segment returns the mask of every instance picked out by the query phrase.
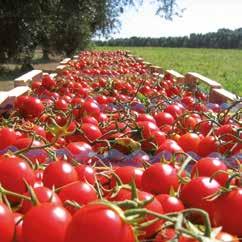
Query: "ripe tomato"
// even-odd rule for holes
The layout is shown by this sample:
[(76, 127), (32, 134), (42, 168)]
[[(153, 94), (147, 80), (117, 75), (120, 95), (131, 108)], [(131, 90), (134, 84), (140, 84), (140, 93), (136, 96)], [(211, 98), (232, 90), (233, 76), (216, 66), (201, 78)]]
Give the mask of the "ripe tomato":
[[(193, 177), (197, 175), (200, 176), (204, 176), (211, 177), (215, 172), (222, 171), (227, 171), (227, 167), (220, 159), (216, 158), (209, 157), (205, 157), (197, 161), (197, 163), (193, 166), (191, 174), (192, 178)], [(228, 178), (228, 174), (222, 173), (221, 173), (214, 176), (214, 179), (220, 183), (220, 185), (224, 186)]]
[(198, 146), (198, 155), (199, 155), (203, 157), (207, 156), (212, 153), (217, 151), (218, 146), (216, 141), (214, 137), (212, 136), (207, 136), (203, 138), (202, 138)]
[(187, 133), (183, 135), (182, 135), (178, 141), (178, 143), (182, 148), (185, 152), (192, 151), (196, 153), (198, 152), (198, 146), (200, 142), (200, 138), (197, 134), (193, 133)]
[(15, 227), (14, 218), (12, 213), (6, 205), (1, 202), (0, 203), (0, 241), (3, 242), (12, 242), (14, 235), (14, 231)]
[(215, 226), (222, 226), (224, 231), (237, 236), (240, 237), (242, 236), (242, 225), (241, 221), (242, 215), (242, 188), (236, 188), (231, 191), (223, 194), (214, 201), (215, 205), (215, 210), (213, 218), (213, 223), (214, 221)]
[[(60, 191), (59, 196), (63, 203), (67, 200), (74, 201), (81, 205), (87, 204), (92, 201), (94, 201), (98, 199), (97, 194), (94, 188), (90, 185), (86, 183), (82, 182), (77, 182), (70, 184), (63, 187)], [(70, 207), (67, 204), (66, 208), (67, 208), (69, 212), (73, 213), (76, 212), (77, 209)]]
[(164, 151), (171, 152), (169, 153), (183, 152), (183, 150), (177, 143), (177, 142), (171, 139), (166, 139), (159, 147), (156, 153), (158, 153)]
[(49, 76), (51, 75), (44, 75), (42, 79), (42, 86), (49, 90), (53, 89), (56, 85), (56, 81)]
[(13, 129), (5, 127), (1, 128), (0, 129), (0, 150), (2, 150), (10, 146), (15, 144), (17, 137), (15, 131)]
[(14, 242), (24, 242), (23, 237), (22, 229), (23, 219), (23, 215), (19, 213), (15, 213), (13, 214), (15, 225), (15, 229)]
[(144, 191), (149, 192), (153, 194), (163, 194), (161, 193), (169, 194), (169, 193), (172, 188), (175, 190), (178, 188), (178, 179), (176, 169), (171, 166), (167, 164), (155, 163), (145, 170), (142, 177), (142, 187)]
[(90, 154), (94, 152), (93, 151), (92, 147), (88, 144), (84, 142), (71, 142), (73, 143), (69, 143), (66, 147), (75, 158), (77, 160), (83, 163), (88, 163), (90, 160)]
[[(129, 166), (125, 166), (123, 167), (119, 167), (114, 170), (115, 173), (120, 179), (123, 183), (124, 184), (128, 184), (130, 183), (134, 180), (137, 187), (137, 188), (141, 188), (141, 181), (143, 173), (144, 172), (140, 169), (135, 167)], [(111, 186), (114, 187), (116, 183), (116, 180), (114, 176), (113, 176), (111, 180)]]
[(79, 211), (75, 213), (67, 229), (65, 238), (65, 242), (127, 242), (134, 242), (136, 241), (133, 229), (131, 226), (123, 221), (117, 211), (113, 209), (106, 205), (93, 204), (89, 204), (79, 209)]
[(80, 128), (84, 134), (82, 140), (83, 138), (83, 141), (87, 142), (90, 141), (88, 140), (93, 141), (101, 137), (102, 135), (101, 131), (100, 130), (96, 125), (89, 123), (83, 123)]
[(18, 108), (21, 114), (26, 118), (32, 118), (39, 117), (42, 112), (43, 112), (45, 108), (43, 104), (40, 99), (34, 97), (28, 96), (23, 96), (26, 98), (21, 98), (21, 100), (20, 102), (17, 98), (15, 106), (16, 105)]
[[(0, 182), (3, 187), (4, 188), (13, 192), (19, 193), (20, 194), (24, 194), (26, 191), (26, 186), (24, 182), (24, 179), (29, 185), (33, 185), (35, 181), (35, 176), (34, 172), (31, 168), (26, 161), (21, 158), (14, 156), (5, 155), (0, 157)], [(20, 200), (17, 198), (12, 196), (8, 196), (9, 200), (12, 202), (17, 202)]]
[(218, 191), (220, 187), (219, 183), (215, 180), (210, 181), (210, 177), (196, 177), (198, 178), (193, 178), (190, 182), (182, 186), (180, 193), (180, 198), (186, 207), (191, 208), (197, 208), (204, 209), (209, 215), (211, 220), (213, 218), (215, 206), (213, 201), (207, 201), (206, 198), (210, 195), (214, 194)]
[(183, 111), (179, 105), (175, 104), (171, 104), (169, 105), (165, 108), (164, 112), (166, 112), (170, 113), (173, 117), (175, 119), (180, 116), (183, 112)]
[(63, 161), (56, 161), (46, 166), (48, 167), (44, 170), (43, 177), (43, 182), (46, 187), (51, 188), (54, 186), (56, 188), (58, 188), (73, 182), (78, 181), (78, 175), (75, 169), (70, 163)]
[(91, 168), (93, 167), (87, 165), (79, 164), (79, 165), (75, 167), (75, 171), (76, 170), (80, 181), (85, 182), (87, 181), (88, 183), (93, 185), (95, 182), (95, 176), (96, 172), (95, 172), (94, 168)]
[(64, 238), (65, 236), (67, 227), (71, 220), (71, 216), (68, 211), (61, 206), (56, 205), (49, 203), (43, 203), (32, 208), (27, 212), (24, 218), (23, 225), (23, 237), (25, 242), (65, 242)]
[(138, 114), (136, 121), (136, 122), (143, 121), (148, 121), (153, 123), (156, 124), (156, 120), (149, 114), (145, 114), (139, 113), (141, 114)]
[(161, 204), (163, 208), (164, 212), (165, 213), (169, 213), (176, 212), (180, 211), (184, 209), (184, 206), (181, 200), (173, 196), (166, 194), (160, 194), (156, 196), (156, 198)]
[[(44, 187), (35, 187), (37, 188), (33, 188), (33, 190), (37, 198), (38, 202), (43, 203), (52, 203), (56, 205), (60, 205), (61, 207), (62, 203), (61, 200), (57, 194), (53, 191), (48, 188)], [(24, 214), (26, 213), (34, 206), (33, 203), (27, 200), (24, 200), (21, 205), (20, 210), (20, 212)], [(25, 193), (26, 196), (29, 196), (29, 193)]]

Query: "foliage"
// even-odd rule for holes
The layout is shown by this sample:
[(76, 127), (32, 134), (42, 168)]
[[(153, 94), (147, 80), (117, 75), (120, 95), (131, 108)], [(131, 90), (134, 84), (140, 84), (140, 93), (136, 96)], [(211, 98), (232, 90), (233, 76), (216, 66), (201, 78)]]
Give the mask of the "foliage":
[[(120, 26), (118, 18), (120, 14), (124, 11), (125, 7), (132, 5), (140, 6), (143, 0), (52, 0), (0, 0), (0, 19), (1, 23), (0, 28), (0, 59), (3, 61), (12, 58), (19, 58), (23, 60), (27, 63), (32, 59), (33, 51), (37, 46), (41, 46), (46, 57), (51, 52), (63, 53), (66, 55), (71, 55), (79, 49), (85, 48), (90, 41), (91, 37), (95, 34), (109, 35), (112, 31)], [(171, 18), (175, 14), (179, 14), (178, 8), (176, 4), (176, 0), (154, 0), (157, 4), (157, 13), (167, 18)]]
[(96, 44), (102, 46), (146, 46), (169, 47), (179, 47), (202, 48), (220, 48), (229, 49), (238, 48), (242, 49), (242, 28), (234, 30), (224, 29), (220, 29), (216, 32), (214, 32), (203, 34), (197, 34), (193, 33), (188, 36), (178, 37), (174, 37), (148, 38), (136, 37), (116, 39), (112, 39), (105, 41), (96, 41)]
[(152, 64), (160, 66), (164, 69), (173, 69), (178, 71), (183, 74), (193, 71), (201, 74), (217, 81), (221, 83), (224, 87), (226, 89), (242, 97), (242, 70), (241, 66), (242, 60), (242, 50), (209, 49), (199, 48), (171, 48), (145, 47), (97, 47), (97, 50), (108, 50), (121, 49), (130, 50), (135, 56), (139, 56), (152, 63)]

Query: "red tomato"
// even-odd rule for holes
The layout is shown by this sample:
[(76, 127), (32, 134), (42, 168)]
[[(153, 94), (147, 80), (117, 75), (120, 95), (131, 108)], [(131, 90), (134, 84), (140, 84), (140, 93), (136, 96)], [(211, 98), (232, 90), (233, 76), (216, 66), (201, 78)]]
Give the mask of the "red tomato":
[(215, 210), (213, 218), (213, 223), (214, 221), (215, 226), (222, 226), (224, 231), (234, 235), (237, 235), (238, 237), (242, 237), (242, 225), (241, 221), (242, 215), (242, 188), (236, 188), (231, 191), (223, 194), (214, 201), (215, 203)]
[(23, 234), (24, 242), (64, 242), (64, 239), (66, 232), (67, 227), (71, 220), (71, 216), (68, 211), (63, 208), (62, 206), (58, 206), (50, 203), (44, 203), (30, 209), (27, 213), (24, 218), (23, 225)]
[(68, 110), (68, 103), (62, 98), (61, 98), (55, 101), (55, 109), (64, 111)]
[(159, 129), (155, 123), (148, 121), (140, 121), (138, 122), (137, 123), (138, 127), (142, 130), (142, 135), (144, 139), (149, 139), (151, 135), (154, 131), (159, 131)]
[(73, 143), (69, 143), (66, 147), (71, 153), (73, 155), (77, 157), (77, 160), (83, 163), (88, 163), (88, 162), (90, 159), (90, 154), (93, 153), (92, 147), (88, 144), (84, 142), (71, 142)]
[[(207, 157), (201, 159), (194, 165), (192, 169), (191, 176), (193, 177), (197, 175), (200, 176), (204, 176), (211, 177), (215, 172), (222, 171), (227, 171), (227, 166), (219, 159), (217, 158)], [(222, 173), (215, 175), (214, 178), (214, 179), (218, 181), (220, 184), (220, 185), (224, 186), (228, 178), (228, 174)]]
[(1, 128), (0, 129), (0, 150), (2, 150), (10, 146), (15, 144), (17, 137), (15, 131), (13, 129), (5, 127)]
[(218, 145), (214, 137), (212, 136), (207, 136), (203, 138), (202, 138), (198, 146), (198, 155), (199, 155), (203, 157), (207, 156), (212, 153), (217, 151)]
[(101, 131), (100, 130), (97, 126), (90, 123), (83, 123), (80, 128), (84, 134), (83, 136), (83, 140), (88, 142), (89, 140), (92, 141), (93, 141), (101, 137), (102, 135)]
[(175, 119), (180, 116), (183, 112), (180, 106), (176, 104), (171, 104), (169, 105), (165, 108), (164, 112), (166, 112), (170, 113), (173, 117)]
[(183, 152), (183, 149), (178, 145), (176, 141), (170, 139), (166, 139), (159, 147), (156, 153), (158, 153), (162, 151), (165, 151), (173, 153), (179, 152)]
[[(62, 205), (61, 199), (59, 197), (56, 193), (48, 188), (44, 187), (35, 187), (37, 188), (33, 188), (33, 190), (36, 196), (39, 203), (48, 203), (46, 202), (52, 203), (56, 205)], [(26, 213), (34, 206), (33, 203), (27, 200), (24, 200), (21, 206), (20, 211), (20, 212), (24, 214)], [(30, 196), (29, 193), (25, 193), (26, 196)]]
[[(131, 190), (129, 189), (121, 188), (118, 193), (113, 196), (110, 193), (108, 197), (106, 198), (110, 201), (120, 201), (131, 200), (132, 198)], [(139, 239), (148, 238), (155, 234), (159, 229), (163, 222), (164, 221), (160, 220), (155, 223), (143, 229), (145, 233), (145, 234), (140, 236)], [(151, 202), (144, 206), (144, 208), (148, 209), (148, 210), (162, 214), (163, 214), (163, 210), (162, 206), (159, 201), (155, 198), (151, 201)], [(143, 191), (137, 190), (139, 200), (142, 201), (150, 200), (153, 196), (151, 194)], [(146, 215), (141, 221), (138, 221), (141, 223), (150, 221), (154, 219), (154, 216), (150, 215)]]
[(180, 193), (180, 198), (186, 207), (191, 208), (191, 207), (203, 209), (209, 214), (211, 220), (213, 218), (215, 206), (213, 201), (207, 201), (206, 198), (210, 195), (214, 194), (218, 191), (220, 187), (219, 183), (215, 180), (210, 181), (210, 177), (196, 177), (198, 178), (193, 178), (190, 182), (182, 186)]
[(0, 203), (0, 241), (3, 242), (12, 242), (14, 235), (15, 226), (14, 219), (12, 212), (10, 211), (6, 205), (1, 202)]
[(183, 205), (182, 201), (175, 197), (167, 194), (159, 194), (161, 195), (157, 195), (156, 198), (161, 204), (163, 208), (164, 212), (165, 213), (169, 213), (176, 212), (180, 211), (184, 209), (184, 205)]
[(56, 161), (46, 166), (48, 167), (44, 170), (43, 177), (43, 182), (46, 187), (51, 188), (54, 186), (56, 188), (58, 188), (76, 181), (78, 181), (78, 175), (74, 167), (70, 164), (64, 161)]
[[(119, 167), (114, 170), (115, 174), (118, 176), (123, 183), (124, 184), (128, 184), (132, 182), (134, 180), (137, 187), (137, 188), (141, 188), (141, 180), (143, 173), (144, 172), (140, 169), (135, 167), (129, 166), (122, 166), (124, 167)], [(114, 176), (113, 175), (111, 182), (111, 186), (114, 187), (116, 183), (116, 180)]]
[(156, 124), (156, 120), (149, 114), (144, 114), (140, 113), (142, 114), (138, 114), (136, 121), (136, 122), (143, 121), (148, 121), (153, 123)]
[(24, 242), (23, 238), (22, 229), (23, 219), (23, 215), (19, 213), (14, 213), (13, 216), (14, 216), (15, 228), (15, 232), (14, 241), (17, 242)]
[(95, 182), (95, 176), (96, 172), (95, 172), (94, 168), (91, 168), (93, 167), (86, 165), (80, 164), (74, 168), (76, 169), (76, 170), (78, 174), (79, 180), (83, 182), (87, 182), (93, 185)]
[(49, 76), (51, 75), (44, 75), (42, 79), (42, 86), (48, 89), (49, 90), (53, 89), (56, 85), (56, 81)]
[(182, 135), (178, 141), (178, 143), (182, 148), (185, 152), (191, 151), (197, 153), (198, 151), (198, 146), (200, 142), (200, 138), (197, 134), (193, 133), (187, 133), (183, 135)]
[(88, 100), (84, 102), (81, 108), (81, 112), (83, 116), (92, 116), (96, 119), (99, 120), (100, 114), (100, 109), (96, 101), (90, 100)]
[[(25, 185), (24, 180), (30, 185), (33, 185), (35, 181), (35, 176), (34, 172), (31, 168), (26, 161), (21, 158), (14, 156), (5, 155), (0, 157), (0, 182), (3, 187), (4, 188), (13, 192), (19, 193), (20, 194), (24, 194), (27, 190)], [(12, 196), (8, 196), (11, 202), (17, 202), (20, 200), (17, 198)]]
[(146, 169), (143, 174), (142, 179), (142, 187), (144, 191), (149, 192), (153, 194), (164, 194), (162, 193), (168, 194), (172, 188), (175, 190), (178, 188), (178, 179), (176, 169), (171, 166), (167, 164), (155, 163)]
[(26, 97), (21, 99), (21, 102), (18, 101), (18, 98), (16, 102), (16, 107), (18, 107), (21, 114), (26, 118), (32, 118), (39, 117), (42, 112), (43, 112), (45, 108), (43, 104), (40, 99), (34, 97), (28, 96)]
[(72, 220), (67, 229), (65, 238), (65, 242), (127, 242), (134, 242), (136, 241), (133, 229), (131, 226), (123, 221), (117, 212), (117, 211), (105, 205), (89, 204), (84, 206), (73, 216)]
[[(98, 199), (97, 194), (94, 188), (90, 185), (86, 183), (82, 182), (77, 182), (70, 184), (63, 187), (60, 191), (59, 196), (63, 203), (67, 200), (74, 201), (81, 205), (82, 206), (83, 204), (87, 204), (92, 201), (94, 201)], [(77, 209), (70, 207), (67, 204), (66, 208), (67, 208), (69, 212), (73, 213), (76, 212)]]

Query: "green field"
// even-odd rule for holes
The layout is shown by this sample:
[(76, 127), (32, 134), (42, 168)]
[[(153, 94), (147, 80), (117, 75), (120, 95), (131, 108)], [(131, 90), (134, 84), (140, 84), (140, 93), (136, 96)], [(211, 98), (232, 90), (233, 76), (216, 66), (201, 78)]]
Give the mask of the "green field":
[(200, 49), (178, 48), (170, 48), (148, 47), (97, 47), (96, 50), (108, 50), (121, 49), (130, 50), (133, 54), (137, 56), (142, 57), (147, 61), (155, 65), (161, 66), (165, 69), (173, 69), (183, 74), (187, 72), (197, 72), (201, 74), (219, 82), (224, 86), (224, 88), (242, 97), (242, 50), (235, 50), (213, 49)]

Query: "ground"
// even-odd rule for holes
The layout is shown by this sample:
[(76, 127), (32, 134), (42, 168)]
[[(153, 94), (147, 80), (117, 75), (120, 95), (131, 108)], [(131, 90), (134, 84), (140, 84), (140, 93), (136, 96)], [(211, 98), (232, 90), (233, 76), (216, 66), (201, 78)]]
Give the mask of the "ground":
[[(20, 71), (20, 65), (16, 63), (10, 63), (2, 65), (1, 64), (0, 71), (0, 91), (2, 91), (9, 90), (13, 88), (13, 80), (24, 73)], [(37, 50), (34, 57), (33, 61), (33, 65), (34, 69), (41, 70), (43, 70), (43, 72), (49, 72), (47, 73), (55, 72), (56, 68), (59, 64), (59, 62), (65, 57), (61, 56), (50, 56), (50, 60), (46, 61), (41, 58), (42, 55), (41, 50)]]

